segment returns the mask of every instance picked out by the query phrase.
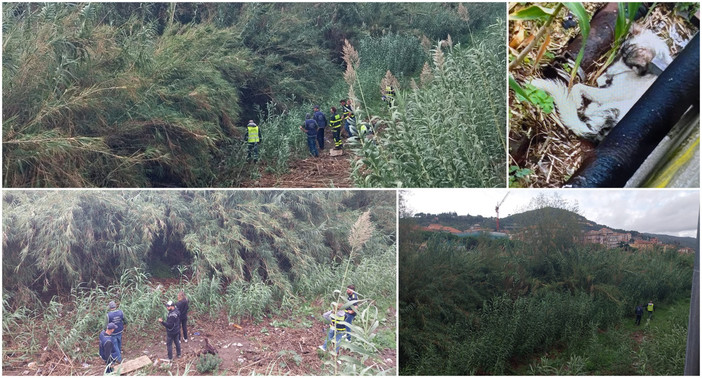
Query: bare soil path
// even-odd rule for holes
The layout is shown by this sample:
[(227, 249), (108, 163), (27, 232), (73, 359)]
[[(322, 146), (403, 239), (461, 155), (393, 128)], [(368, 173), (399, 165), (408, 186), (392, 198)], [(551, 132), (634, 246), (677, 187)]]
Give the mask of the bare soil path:
[(316, 158), (311, 157), (290, 162), (288, 172), (280, 176), (273, 173), (265, 173), (264, 167), (257, 167), (262, 174), (259, 179), (243, 181), (240, 186), (252, 188), (348, 188), (354, 186), (350, 174), (350, 166), (349, 151), (344, 151), (342, 156), (330, 156), (330, 151), (334, 145), (330, 131), (328, 127), (325, 136), (325, 149), (320, 151), (320, 156)]

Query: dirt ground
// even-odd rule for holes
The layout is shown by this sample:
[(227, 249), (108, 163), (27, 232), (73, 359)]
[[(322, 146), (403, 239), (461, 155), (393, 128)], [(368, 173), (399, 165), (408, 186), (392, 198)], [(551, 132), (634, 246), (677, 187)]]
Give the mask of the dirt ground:
[[(330, 156), (330, 151), (334, 146), (333, 138), (330, 129), (326, 127), (325, 142), (325, 149), (320, 151), (320, 156), (316, 158), (311, 157), (290, 162), (289, 167), (289, 172), (280, 176), (273, 173), (262, 173), (259, 179), (242, 182), (241, 187), (262, 188), (346, 188), (353, 187), (353, 182), (350, 176), (350, 167), (349, 152), (345, 150), (342, 156)], [(259, 167), (259, 172), (265, 172), (265, 167)]]
[[(167, 360), (166, 337), (163, 327), (155, 320), (147, 333), (137, 334), (127, 325), (122, 340), (122, 354), (125, 361), (148, 355), (152, 364), (127, 375), (183, 375), (187, 365), (192, 364), (187, 375), (328, 375), (322, 368), (326, 355), (317, 347), (323, 344), (328, 327), (321, 322), (321, 315), (307, 319), (278, 316), (261, 321), (245, 320), (238, 324), (229, 323), (224, 313), (213, 320), (207, 315), (190, 311), (188, 328), (189, 343), (181, 342), (182, 357), (171, 362)], [(81, 375), (103, 375), (105, 364), (98, 354), (96, 337), (93, 356), (86, 360), (70, 360), (56, 345), (48, 346), (46, 336), (38, 343), (46, 347), (40, 353), (29, 358), (15, 359), (8, 357), (3, 359), (2, 375), (29, 376), (51, 375), (58, 376)], [(206, 338), (216, 350), (222, 362), (217, 371), (203, 374), (197, 371), (198, 354), (204, 349)], [(383, 369), (396, 368), (396, 349), (385, 349), (378, 352)], [(158, 279), (160, 285), (178, 284), (176, 279)], [(387, 319), (396, 318), (389, 324), (397, 324), (395, 310), (389, 309)], [(10, 341), (4, 340), (8, 351), (18, 348)], [(351, 352), (342, 350), (341, 355)]]
[[(167, 359), (165, 340), (165, 332), (160, 332), (160, 325), (154, 322), (154, 331), (147, 334), (137, 335), (127, 328), (123, 337), (123, 357), (125, 361), (147, 355), (153, 364), (130, 374), (167, 375), (182, 375), (188, 363), (193, 363), (187, 375), (202, 375), (197, 370), (198, 353), (202, 351), (205, 345), (205, 338), (216, 349), (223, 362), (215, 374), (236, 375), (328, 375), (322, 371), (324, 355), (318, 348), (324, 341), (325, 326), (316, 320), (310, 328), (275, 327), (282, 322), (291, 322), (286, 319), (268, 319), (258, 324), (246, 320), (239, 325), (229, 324), (224, 320), (215, 321), (201, 321), (189, 328), (190, 337), (188, 343), (181, 342), (182, 357), (170, 363)], [(97, 340), (94, 357), (84, 361), (71, 361), (55, 348), (53, 352), (44, 352), (31, 362), (12, 362), (9, 358), (4, 363), (2, 374), (17, 376), (52, 375), (103, 375), (104, 363), (97, 354)], [(396, 367), (396, 350), (386, 349), (379, 353), (385, 369)]]

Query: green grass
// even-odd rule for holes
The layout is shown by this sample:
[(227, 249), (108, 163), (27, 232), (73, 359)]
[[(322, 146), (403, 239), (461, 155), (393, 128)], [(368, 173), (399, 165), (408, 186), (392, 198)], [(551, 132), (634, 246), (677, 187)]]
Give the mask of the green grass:
[[(580, 375), (683, 375), (687, 331), (687, 323), (690, 300), (680, 300), (670, 305), (660, 305), (651, 321), (647, 321), (647, 314), (644, 314), (640, 327), (634, 324), (634, 315), (623, 319), (614, 327), (606, 331), (595, 331), (585, 338), (570, 340), (564, 347), (549, 350), (543, 353), (521, 361), (517, 368), (512, 373), (518, 375), (573, 375), (576, 371)], [(575, 371), (571, 368), (575, 358), (580, 362)]]

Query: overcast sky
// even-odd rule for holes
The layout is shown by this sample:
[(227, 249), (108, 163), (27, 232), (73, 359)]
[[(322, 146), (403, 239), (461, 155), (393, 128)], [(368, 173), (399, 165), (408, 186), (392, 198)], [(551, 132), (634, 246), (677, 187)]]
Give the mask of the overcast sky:
[(500, 218), (524, 211), (531, 200), (539, 194), (544, 193), (548, 196), (555, 194), (572, 204), (576, 201), (580, 210), (580, 214), (590, 220), (613, 228), (643, 232), (681, 236), (696, 237), (700, 195), (698, 190), (633, 190), (617, 189), (613, 190), (593, 189), (542, 190), (524, 189), (509, 190), (505, 189), (418, 189), (402, 191), (407, 196), (408, 204), (414, 213), (420, 212), (431, 213), (455, 212), (459, 215), (481, 215), (485, 217), (495, 217), (495, 205), (510, 192), (500, 208)]

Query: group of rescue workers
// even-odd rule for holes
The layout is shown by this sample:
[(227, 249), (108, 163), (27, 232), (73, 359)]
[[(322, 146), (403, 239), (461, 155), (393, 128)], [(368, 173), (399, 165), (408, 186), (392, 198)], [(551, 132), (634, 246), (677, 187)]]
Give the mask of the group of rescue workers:
[[(113, 372), (113, 365), (121, 363), (123, 350), (122, 336), (127, 320), (122, 310), (120, 310), (115, 302), (111, 301), (108, 305), (108, 309), (105, 330), (99, 334), (99, 355), (107, 364), (105, 373)], [(183, 342), (188, 343), (187, 318), (189, 307), (189, 302), (184, 292), (180, 291), (178, 295), (178, 302), (169, 301), (165, 303), (168, 313), (165, 322), (162, 318), (158, 318), (158, 322), (165, 327), (166, 333), (167, 354), (169, 360), (173, 360), (172, 345), (175, 344), (177, 358), (181, 358), (181, 327)], [(357, 313), (358, 307), (358, 296), (353, 285), (349, 285), (346, 290), (349, 307), (344, 310), (340, 304), (335, 304), (335, 310), (327, 312), (323, 316), (331, 325), (325, 343), (319, 348), (325, 351), (330, 340), (336, 345), (336, 351), (338, 352), (340, 339), (345, 335), (350, 342), (351, 336), (347, 332), (347, 325), (351, 324)]]
[[(300, 130), (306, 134), (308, 147), (311, 155), (315, 157), (319, 157), (319, 151), (324, 150), (324, 137), (326, 126), (330, 127), (332, 132), (335, 150), (343, 149), (342, 132), (342, 123), (347, 138), (355, 136), (366, 136), (374, 133), (373, 126), (367, 122), (361, 122), (359, 127), (356, 127), (356, 117), (351, 100), (341, 99), (340, 104), (341, 113), (337, 112), (338, 108), (331, 106), (328, 121), (326, 116), (320, 109), (319, 105), (314, 105), (312, 113), (307, 113)], [(249, 120), (245, 137), (248, 144), (247, 162), (257, 162), (259, 158), (259, 145), (262, 141), (261, 129), (253, 120)], [(394, 106), (395, 92), (391, 86), (387, 86), (382, 97), (389, 107)]]
[[(109, 373), (113, 371), (113, 365), (121, 363), (123, 350), (122, 335), (127, 321), (122, 310), (118, 309), (115, 302), (111, 301), (108, 306), (106, 329), (99, 334), (99, 355), (107, 364), (105, 372)], [(167, 338), (167, 352), (169, 361), (173, 359), (172, 350), (172, 344), (175, 343), (176, 349), (176, 357), (181, 357), (181, 347), (180, 343), (181, 335), (181, 327), (184, 342), (188, 343), (187, 320), (187, 316), (189, 308), (189, 302), (183, 291), (178, 293), (178, 303), (168, 301), (165, 305), (168, 311), (167, 317), (165, 321), (162, 318), (158, 318), (158, 322), (165, 327)]]

